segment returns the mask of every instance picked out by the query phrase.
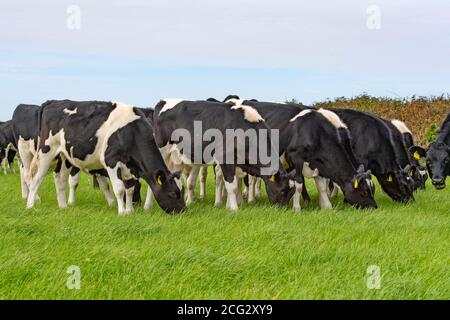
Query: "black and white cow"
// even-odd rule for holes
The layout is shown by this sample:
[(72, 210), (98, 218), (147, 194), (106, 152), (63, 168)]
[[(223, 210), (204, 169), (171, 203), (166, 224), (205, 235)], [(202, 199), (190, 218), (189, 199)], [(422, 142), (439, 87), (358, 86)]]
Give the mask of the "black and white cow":
[(336, 109), (330, 108), (330, 110), (337, 114), (347, 126), (350, 131), (352, 138), (351, 142), (353, 151), (358, 163), (362, 163), (364, 167), (370, 169), (372, 174), (376, 176), (382, 188), (393, 200), (404, 203), (414, 200), (414, 182), (410, 175), (411, 168), (408, 157), (404, 150), (403, 138), (398, 130), (392, 130), (393, 125), (388, 121), (369, 113), (350, 109)]
[(6, 165), (8, 164), (9, 168), (12, 173), (15, 173), (14, 164), (14, 160), (16, 153), (16, 148), (14, 145), (14, 137), (12, 127), (12, 121), (10, 120), (5, 122), (0, 122), (0, 160), (2, 165), (3, 173), (6, 174)]
[(372, 191), (372, 183), (370, 179), (370, 172), (365, 172), (363, 167), (357, 165), (349, 143), (350, 137), (346, 126), (337, 115), (330, 111), (322, 109), (317, 110), (301, 105), (251, 101), (241, 101), (230, 99), (236, 104), (247, 105), (256, 109), (265, 120), (268, 126), (273, 129), (278, 129), (280, 134), (280, 156), (285, 159), (289, 167), (296, 170), (294, 204), (294, 210), (300, 210), (300, 198), (304, 185), (304, 178), (314, 178), (320, 195), (319, 199), (321, 208), (332, 208), (327, 195), (327, 179), (331, 179), (337, 183), (343, 191), (346, 201), (359, 208), (377, 208)]
[(414, 146), (409, 149), (416, 159), (425, 158), (428, 171), (432, 181), (433, 186), (437, 189), (444, 189), (446, 185), (446, 177), (450, 176), (450, 112), (442, 124), (437, 138), (435, 142), (431, 143), (427, 149), (424, 149), (418, 146)]
[[(415, 190), (420, 189), (424, 190), (426, 187), (426, 181), (428, 177), (427, 171), (425, 167), (420, 164), (419, 159), (414, 158), (414, 157), (409, 151), (410, 148), (414, 146), (414, 139), (412, 131), (407, 127), (405, 123), (399, 120), (394, 119), (389, 122), (401, 133), (403, 140), (396, 139), (393, 136), (395, 142), (399, 144), (403, 142), (404, 148), (401, 144), (399, 147), (402, 154), (406, 153), (408, 157), (411, 168), (410, 174), (415, 184)], [(400, 165), (404, 167), (404, 164), (400, 163)]]
[[(184, 211), (185, 206), (183, 196), (184, 191), (179, 181), (179, 176), (168, 171), (154, 140), (152, 126), (142, 111), (127, 104), (116, 102), (87, 101), (81, 102), (63, 100), (61, 101), (48, 101), (42, 105), (40, 120), (40, 140), (36, 155), (33, 159), (30, 170), (30, 187), (27, 204), (28, 209), (34, 207), (37, 192), (53, 160), (58, 156), (62, 158), (64, 164), (66, 160), (76, 167), (88, 171), (105, 169), (111, 181), (117, 202), (119, 215), (128, 214), (133, 211), (132, 200), (136, 179), (143, 178), (152, 190), (159, 205), (168, 213)], [(67, 168), (62, 166), (57, 187), (58, 198), (65, 198), (65, 186), (67, 179)], [(126, 199), (124, 204), (124, 194)]]
[[(14, 144), (18, 150), (19, 160), (19, 165), (21, 182), (22, 198), (28, 199), (29, 187), (26, 181), (32, 160), (36, 154), (39, 142), (39, 132), (41, 107), (36, 105), (20, 104), (15, 110), (13, 114), (12, 124), (12, 128), (14, 139)], [(71, 168), (69, 179), (69, 195), (68, 204), (72, 206), (75, 202), (75, 192), (78, 186), (79, 180), (79, 169), (71, 166), (68, 162), (63, 163), (61, 158), (57, 158), (54, 170), (55, 180), (55, 185), (59, 178), (61, 167), (64, 166), (68, 169)], [(65, 207), (67, 203), (60, 203), (60, 207)], [(111, 201), (115, 202), (111, 195)]]
[[(265, 182), (270, 202), (286, 206), (295, 191), (289, 184), (292, 174), (287, 174), (280, 166), (279, 159), (275, 157), (276, 165), (262, 161), (260, 152), (263, 144), (270, 151), (274, 146), (271, 139), (270, 131), (257, 111), (251, 107), (239, 106), (213, 101), (194, 101), (167, 99), (159, 102), (155, 108), (154, 119), (155, 140), (165, 159), (172, 157), (174, 162), (182, 165), (186, 164), (195, 168), (195, 173), (187, 178), (188, 196), (193, 193), (196, 177), (201, 166), (217, 163), (224, 180), (227, 193), (227, 209), (238, 210), (238, 193), (240, 177), (245, 173), (262, 177)], [(257, 149), (257, 157), (252, 161), (249, 155), (251, 148), (248, 140), (237, 142), (232, 135), (239, 131), (243, 133), (255, 133), (253, 147)], [(175, 135), (183, 132), (192, 138), (188, 148), (180, 148), (180, 144), (184, 138)], [(221, 190), (216, 184), (216, 204)], [(231, 136), (231, 148), (227, 140)], [(207, 137), (208, 133), (217, 135)], [(216, 182), (223, 181), (219, 177)], [(201, 127), (196, 130), (196, 124)], [(210, 157), (205, 157), (206, 152)]]

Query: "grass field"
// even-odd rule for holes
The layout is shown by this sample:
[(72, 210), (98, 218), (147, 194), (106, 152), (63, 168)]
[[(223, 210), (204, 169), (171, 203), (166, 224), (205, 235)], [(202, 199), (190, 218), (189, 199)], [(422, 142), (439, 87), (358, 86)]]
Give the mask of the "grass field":
[[(377, 199), (380, 209), (373, 211), (358, 211), (343, 205), (341, 196), (333, 202), (338, 206), (335, 210), (318, 211), (317, 191), (310, 186), (312, 203), (302, 207), (305, 211), (298, 213), (269, 206), (265, 198), (235, 213), (213, 207), (213, 190), (211, 174), (208, 183), (208, 199), (196, 202), (184, 215), (168, 216), (157, 206), (148, 213), (139, 208), (132, 216), (118, 218), (116, 208), (107, 208), (100, 191), (93, 191), (91, 179), (84, 175), (77, 193), (77, 206), (64, 210), (57, 209), (53, 180), (49, 174), (40, 193), (42, 200), (34, 210), (25, 210), (25, 202), (20, 197), (19, 175), (9, 175), (0, 177), (0, 299), (24, 299), (28, 298), (59, 299), (319, 299), (450, 299), (450, 214), (449, 189), (437, 192), (430, 186), (416, 194), (416, 203), (405, 206), (394, 203), (377, 189)], [(81, 290), (69, 290), (66, 285), (68, 277), (67, 268), (72, 265), (79, 266), (81, 271)], [(371, 265), (379, 266), (382, 275), (379, 289), (367, 289), (368, 269)]]

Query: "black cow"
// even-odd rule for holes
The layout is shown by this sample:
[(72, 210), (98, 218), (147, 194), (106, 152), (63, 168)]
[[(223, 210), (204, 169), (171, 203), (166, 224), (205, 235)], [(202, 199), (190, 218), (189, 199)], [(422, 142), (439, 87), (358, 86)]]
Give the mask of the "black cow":
[(358, 162), (363, 164), (365, 168), (371, 169), (372, 174), (376, 176), (382, 188), (393, 200), (404, 203), (414, 200), (414, 182), (410, 175), (411, 167), (402, 142), (403, 138), (398, 130), (392, 130), (393, 125), (388, 121), (369, 113), (350, 109), (335, 109), (331, 108), (330, 110), (338, 114), (350, 131), (352, 138), (352, 148)]
[(6, 173), (6, 164), (8, 164), (11, 172), (15, 174), (14, 164), (14, 160), (16, 153), (16, 148), (14, 145), (14, 137), (12, 128), (12, 124), (11, 120), (4, 122), (0, 122), (0, 160), (2, 164), (2, 168), (5, 175)]
[(418, 146), (411, 147), (410, 150), (416, 159), (426, 158), (426, 165), (434, 187), (437, 189), (444, 189), (446, 185), (445, 178), (450, 175), (450, 112), (442, 124), (437, 138), (435, 142), (431, 143), (427, 149), (424, 149)]
[(299, 104), (284, 104), (252, 101), (248, 100), (241, 103), (253, 107), (261, 114), (270, 128), (280, 130), (280, 156), (284, 157), (290, 168), (295, 168), (297, 174), (295, 179), (296, 191), (294, 198), (294, 210), (300, 209), (299, 198), (304, 186), (304, 177), (314, 177), (320, 196), (320, 202), (321, 208), (332, 208), (327, 194), (327, 178), (336, 182), (343, 191), (346, 201), (359, 208), (376, 208), (377, 206), (373, 196), (370, 172), (365, 172), (363, 167), (357, 164), (349, 143), (350, 137), (347, 128), (337, 115), (330, 111), (322, 109), (316, 110)]
[[(61, 101), (48, 101), (42, 105), (40, 120), (40, 140), (36, 155), (33, 159), (30, 170), (30, 190), (28, 198), (27, 207), (32, 208), (35, 203), (37, 192), (44, 178), (53, 159), (60, 156), (65, 164), (66, 159), (76, 167), (88, 171), (105, 169), (111, 181), (118, 205), (119, 215), (131, 213), (133, 209), (132, 204), (132, 198), (136, 179), (143, 178), (151, 188), (159, 205), (168, 213), (181, 212), (185, 207), (183, 196), (184, 191), (179, 182), (179, 175), (170, 173), (166, 167), (154, 141), (152, 127), (142, 111), (129, 105), (117, 102), (86, 101), (82, 102), (63, 100)], [(61, 174), (57, 183), (58, 198), (65, 196), (65, 185), (68, 174)], [(66, 166), (62, 166), (61, 171), (67, 172)], [(126, 195), (126, 203), (122, 200)]]
[[(269, 128), (265, 125), (264, 121), (254, 108), (243, 106), (234, 106), (230, 104), (208, 101), (161, 100), (155, 108), (154, 118), (155, 140), (165, 159), (172, 157), (172, 161), (182, 165), (187, 164), (198, 168), (194, 170), (194, 176), (190, 174), (187, 180), (188, 190), (188, 196), (193, 193), (196, 177), (200, 167), (208, 164), (219, 163), (216, 167), (221, 169), (228, 199), (227, 208), (234, 210), (238, 210), (238, 190), (243, 172), (262, 177), (265, 182), (270, 202), (282, 205), (287, 205), (294, 192), (293, 188), (289, 186), (289, 180), (293, 175), (285, 172), (280, 166), (279, 159), (275, 158), (277, 163), (266, 163), (261, 160), (261, 149), (267, 147), (270, 154), (273, 147)], [(232, 135), (238, 131), (249, 134), (255, 134), (253, 138), (240, 141)], [(186, 136), (173, 136), (179, 133), (183, 133), (192, 138), (189, 144), (184, 141), (186, 148), (180, 147)], [(252, 150), (256, 150), (256, 157), (252, 160), (250, 155)], [(216, 199), (219, 191), (216, 184)], [(227, 138), (231, 138), (231, 145), (227, 142)], [(196, 125), (202, 126), (197, 132)], [(214, 134), (206, 138), (208, 132)], [(205, 157), (207, 151), (212, 152)], [(217, 182), (223, 180), (218, 177)]]

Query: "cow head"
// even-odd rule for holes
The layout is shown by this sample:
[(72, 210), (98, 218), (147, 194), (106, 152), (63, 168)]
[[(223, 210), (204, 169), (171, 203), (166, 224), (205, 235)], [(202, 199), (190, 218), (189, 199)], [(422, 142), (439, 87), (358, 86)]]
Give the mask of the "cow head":
[(426, 166), (434, 187), (437, 189), (441, 189), (445, 188), (446, 184), (445, 182), (446, 176), (450, 175), (450, 147), (446, 144), (440, 141), (436, 141), (431, 144), (426, 150), (420, 147), (416, 146), (411, 147), (410, 151), (416, 159), (419, 158), (426, 158)]
[(279, 205), (284, 206), (288, 206), (291, 199), (295, 192), (295, 188), (290, 185), (292, 185), (291, 181), (294, 179), (296, 172), (294, 170), (287, 174), (284, 170), (279, 170), (275, 175), (269, 176), (262, 176), (266, 186), (266, 189), (270, 203)]
[(395, 201), (403, 203), (407, 203), (414, 200), (414, 181), (410, 175), (411, 167), (412, 166), (408, 165), (404, 169), (400, 169), (386, 174), (376, 176), (383, 190)]
[(362, 164), (358, 169), (356, 174), (351, 181), (346, 182), (342, 188), (345, 198), (346, 202), (358, 208), (362, 209), (377, 208), (377, 205), (374, 199), (375, 186), (371, 179), (371, 170), (365, 171)]
[(150, 180), (149, 184), (154, 194), (156, 200), (161, 208), (168, 213), (177, 213), (182, 212), (185, 208), (184, 193), (184, 189), (180, 181), (180, 173), (171, 173), (169, 174), (165, 171), (161, 170), (157, 170), (153, 175)]
[(420, 189), (424, 190), (426, 185), (426, 181), (428, 178), (427, 170), (426, 167), (419, 165), (413, 165), (409, 173), (410, 177), (413, 179), (414, 183), (414, 188), (415, 190)]

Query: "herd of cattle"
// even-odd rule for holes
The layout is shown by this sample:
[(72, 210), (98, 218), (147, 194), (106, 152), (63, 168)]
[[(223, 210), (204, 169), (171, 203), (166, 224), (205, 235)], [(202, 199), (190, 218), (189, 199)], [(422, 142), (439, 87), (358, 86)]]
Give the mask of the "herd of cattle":
[[(300, 210), (300, 197), (308, 202), (309, 196), (305, 186), (305, 178), (314, 178), (321, 208), (331, 208), (330, 198), (342, 191), (346, 203), (359, 208), (377, 208), (372, 175), (376, 177), (383, 191), (396, 202), (407, 203), (414, 200), (414, 191), (424, 189), (428, 173), (436, 190), (445, 188), (445, 179), (450, 173), (450, 113), (443, 122), (437, 140), (426, 149), (414, 145), (413, 134), (402, 121), (384, 119), (375, 115), (350, 109), (317, 109), (299, 104), (284, 104), (240, 99), (236, 96), (229, 96), (223, 101), (212, 99), (197, 101), (166, 99), (159, 102), (154, 109), (139, 108), (117, 102), (54, 100), (45, 102), (42, 106), (21, 104), (15, 109), (12, 120), (0, 124), (0, 155), (5, 174), (7, 163), (14, 170), (14, 159), (17, 153), (19, 161), (22, 195), (27, 201), (27, 208), (33, 208), (38, 197), (38, 191), (48, 171), (53, 169), (58, 205), (62, 208), (75, 203), (75, 194), (81, 170), (94, 176), (94, 182), (102, 191), (109, 205), (117, 203), (119, 215), (132, 213), (134, 204), (140, 202), (140, 179), (149, 185), (144, 205), (145, 210), (153, 207), (153, 197), (162, 209), (169, 213), (181, 212), (194, 200), (196, 180), (200, 176), (200, 198), (205, 197), (207, 166), (213, 166), (215, 175), (215, 205), (219, 206), (226, 196), (226, 208), (236, 210), (246, 194), (249, 203), (261, 195), (261, 183), (264, 182), (270, 203), (287, 206), (293, 197), (293, 210)], [(195, 135), (194, 122), (201, 122), (203, 130), (213, 129), (224, 134), (226, 130), (278, 130), (277, 160), (279, 164), (273, 172), (262, 160), (250, 161), (248, 147), (236, 146), (235, 153), (241, 152), (245, 161), (218, 161), (213, 152), (213, 161), (198, 158), (177, 148), (179, 141), (174, 140), (173, 133), (180, 128)], [(191, 146), (204, 152), (208, 145), (206, 141)], [(272, 143), (266, 136), (256, 135), (257, 142)], [(68, 202), (66, 198), (66, 183), (70, 185)], [(426, 160), (426, 167), (420, 164), (421, 158)], [(110, 193), (109, 184), (113, 189), (114, 196)]]

